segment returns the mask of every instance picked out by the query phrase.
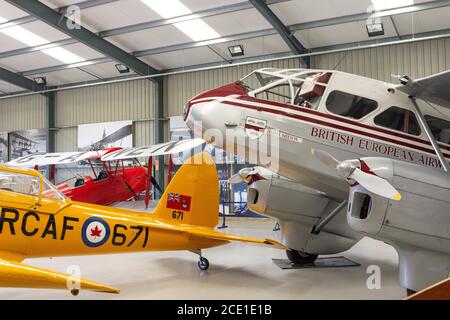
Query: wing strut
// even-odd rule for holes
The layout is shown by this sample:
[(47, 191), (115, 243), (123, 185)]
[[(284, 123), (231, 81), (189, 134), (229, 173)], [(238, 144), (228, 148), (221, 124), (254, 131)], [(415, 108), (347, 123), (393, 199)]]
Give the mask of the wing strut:
[(339, 204), (336, 208), (325, 217), (318, 222), (314, 225), (312, 230), (311, 233), (316, 235), (319, 234), (322, 229), (342, 210), (340, 209), (344, 208), (346, 206), (348, 201), (346, 200), (345, 200)]
[(151, 187), (152, 185), (151, 180), (153, 173), (153, 158), (151, 155), (148, 160), (148, 164), (147, 177), (145, 195), (145, 200), (144, 200), (146, 208), (147, 210), (150, 200), (150, 195)]
[(433, 135), (431, 130), (423, 115), (423, 114), (417, 104), (416, 99), (414, 96), (409, 96), (410, 99), (412, 103), (412, 105), (415, 110), (421, 125), (424, 129), (427, 135), (428, 139), (429, 139), (436, 154), (439, 159), (442, 166), (445, 172), (450, 172), (450, 168), (448, 163), (445, 158), (440, 148), (438, 143)]
[(168, 172), (168, 179), (167, 184), (169, 184), (172, 178), (173, 164), (173, 159), (172, 154), (169, 155)]

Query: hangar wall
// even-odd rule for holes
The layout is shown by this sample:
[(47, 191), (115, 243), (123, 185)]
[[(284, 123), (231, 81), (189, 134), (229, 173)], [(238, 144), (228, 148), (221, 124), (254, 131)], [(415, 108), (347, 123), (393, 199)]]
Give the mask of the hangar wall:
[(312, 57), (311, 64), (313, 68), (322, 69), (333, 69), (337, 66), (339, 66), (335, 69), (389, 82), (393, 82), (396, 80), (391, 78), (391, 74), (406, 74), (414, 78), (423, 77), (435, 73), (450, 69), (450, 38), (442, 38), (444, 39), (429, 40), (403, 44), (351, 51), (321, 55)]
[(8, 99), (4, 99), (0, 100), (0, 110), (1, 114), (0, 119), (0, 132), (9, 132), (18, 130), (31, 129), (44, 128), (47, 126), (46, 121), (46, 98), (41, 95), (32, 95), (30, 96), (26, 96)]
[[(154, 133), (155, 87), (150, 80), (137, 80), (126, 82), (62, 91), (56, 94), (56, 126), (60, 128), (56, 135), (56, 151), (76, 151), (77, 141), (77, 124), (125, 120), (135, 120), (135, 146), (153, 143)], [(450, 69), (450, 38), (445, 39), (422, 41), (413, 43), (327, 54), (312, 57), (311, 62), (312, 68), (331, 69), (338, 65), (337, 69), (386, 81), (392, 81), (391, 74), (408, 74), (414, 77), (420, 77), (444, 70)], [(295, 68), (300, 65), (297, 58), (276, 61), (172, 75), (165, 77), (165, 116), (181, 115), (183, 107), (187, 100), (201, 92), (237, 80), (255, 69), (264, 67)], [(0, 118), (0, 131), (11, 131), (46, 127), (46, 98), (41, 95), (31, 95), (22, 97), (0, 100), (0, 110), (3, 114)], [(167, 135), (168, 125), (165, 125)]]
[(56, 125), (59, 129), (56, 135), (56, 151), (76, 151), (77, 147), (77, 125), (81, 124), (127, 120), (133, 120), (135, 129), (134, 136), (134, 145), (139, 146), (154, 143), (154, 126), (153, 122), (155, 106), (155, 86), (150, 80), (136, 80), (131, 81), (63, 91), (58, 92), (56, 98)]
[(169, 94), (166, 101), (166, 108), (168, 116), (173, 116), (182, 115), (183, 107), (187, 101), (196, 95), (206, 90), (230, 83), (241, 78), (256, 69), (273, 67), (274, 68), (299, 68), (299, 59), (286, 59), (284, 60), (251, 64), (217, 69), (172, 75), (165, 78), (165, 84)]

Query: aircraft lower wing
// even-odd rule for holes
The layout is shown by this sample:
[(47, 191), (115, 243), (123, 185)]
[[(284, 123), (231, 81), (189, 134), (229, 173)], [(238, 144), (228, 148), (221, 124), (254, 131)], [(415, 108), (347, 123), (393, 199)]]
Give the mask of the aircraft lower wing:
[(283, 250), (289, 249), (282, 244), (274, 240), (268, 239), (257, 239), (228, 234), (217, 232), (214, 230), (209, 228), (195, 227), (186, 227), (182, 230), (193, 236), (196, 236), (200, 238), (204, 238), (228, 242), (235, 241), (266, 246), (268, 246), (280, 249), (285, 249)]
[(407, 300), (450, 300), (450, 278), (449, 278), (427, 288), (408, 297)]
[(74, 287), (75, 289), (83, 289), (101, 292), (115, 293), (119, 293), (119, 289), (114, 288), (87, 280), (80, 278), (74, 278), (73, 276), (53, 271), (35, 267), (17, 262), (9, 261), (0, 259), (0, 287), (29, 288), (67, 289), (67, 290), (71, 289), (69, 285), (74, 283), (74, 281), (79, 282)]
[(410, 80), (405, 84), (400, 85), (395, 88), (399, 90), (408, 94), (416, 97), (447, 108), (450, 108), (450, 93), (449, 89), (450, 81), (450, 70), (435, 74), (419, 79), (414, 80)]

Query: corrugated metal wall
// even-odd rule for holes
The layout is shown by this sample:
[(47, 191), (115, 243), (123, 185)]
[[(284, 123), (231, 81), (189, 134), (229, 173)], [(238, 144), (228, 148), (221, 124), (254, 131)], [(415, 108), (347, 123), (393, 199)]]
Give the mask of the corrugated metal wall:
[(26, 96), (8, 99), (4, 99), (0, 100), (0, 110), (1, 114), (0, 119), (0, 132), (7, 132), (19, 130), (30, 129), (44, 128), (47, 126), (46, 121), (46, 98), (41, 95), (29, 95), (31, 96)]
[(389, 82), (395, 82), (391, 75), (406, 74), (414, 78), (424, 77), (431, 74), (450, 69), (450, 38), (442, 39), (430, 40), (404, 44), (336, 53), (322, 55), (313, 57), (311, 61), (313, 68), (322, 69), (335, 69), (347, 72), (369, 77)]
[[(62, 128), (56, 134), (56, 151), (72, 151), (77, 149), (77, 124), (113, 121), (150, 119), (154, 118), (155, 96), (155, 87), (150, 80), (140, 80), (57, 92), (56, 126)], [(312, 68), (341, 70), (386, 81), (394, 81), (390, 74), (407, 74), (415, 78), (450, 69), (450, 38), (397, 45), (316, 56), (311, 58)], [(212, 70), (173, 75), (165, 77), (165, 108), (167, 116), (181, 115), (184, 104), (195, 95), (209, 89), (226, 84), (241, 78), (255, 69), (266, 67), (287, 68), (298, 68), (299, 64), (297, 58), (277, 61), (245, 65)], [(45, 97), (38, 95), (24, 97), (0, 100), (0, 109), (2, 113), (0, 120), (0, 131), (8, 131), (46, 127), (45, 110)], [(154, 143), (154, 121), (135, 121), (135, 146)], [(168, 130), (166, 123), (166, 135)]]
[(194, 96), (206, 90), (230, 83), (241, 78), (256, 69), (273, 67), (274, 68), (299, 68), (299, 63), (298, 59), (289, 59), (270, 62), (251, 64), (240, 66), (204, 71), (173, 75), (169, 76), (165, 78), (165, 86), (169, 93), (166, 102), (166, 107), (168, 111), (168, 116), (175, 116), (182, 115), (182, 109), (186, 102)]
[(127, 120), (134, 120), (134, 142), (135, 146), (140, 146), (154, 143), (154, 125), (152, 119), (154, 118), (155, 96), (155, 87), (151, 81), (147, 80), (132, 81), (57, 92), (56, 125), (59, 129), (56, 135), (56, 151), (75, 151), (77, 147), (77, 130), (76, 126), (79, 124), (105, 122)]

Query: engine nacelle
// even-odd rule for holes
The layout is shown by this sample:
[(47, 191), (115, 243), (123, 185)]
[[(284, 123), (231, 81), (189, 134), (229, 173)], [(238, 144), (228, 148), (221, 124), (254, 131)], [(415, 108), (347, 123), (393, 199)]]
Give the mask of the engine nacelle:
[[(362, 236), (357, 232), (351, 229), (345, 221), (346, 217), (344, 207), (334, 220), (318, 234), (313, 233), (313, 228), (321, 219), (338, 206), (338, 203), (328, 198), (321, 193), (291, 181), (272, 177), (272, 180), (259, 180), (251, 184), (248, 189), (247, 201), (249, 210), (278, 219), (281, 229), (281, 242), (286, 246), (293, 249), (312, 254), (333, 254), (347, 250), (357, 242)], [(328, 228), (329, 226), (333, 231), (329, 233)]]
[(249, 209), (257, 213), (278, 218), (284, 217), (290, 214), (300, 214), (315, 217), (318, 212), (322, 212), (327, 205), (329, 201), (328, 199), (316, 191), (303, 186), (291, 181), (277, 178), (273, 178), (270, 180), (259, 180), (251, 184), (248, 188), (247, 200)]
[[(438, 170), (400, 161), (377, 158), (367, 158), (361, 160), (361, 169), (367, 172), (372, 172), (390, 182), (400, 193), (402, 197), (400, 201), (395, 201), (384, 198), (370, 192), (359, 185), (351, 186), (347, 211), (347, 220), (350, 227), (354, 230), (391, 244), (397, 251), (399, 255), (400, 283), (406, 288), (418, 291), (450, 276), (450, 181), (449, 176)], [(366, 164), (369, 168), (363, 168)]]
[[(372, 236), (378, 234), (382, 227), (386, 214), (389, 202), (389, 200), (372, 193), (361, 186), (357, 184), (350, 189), (348, 205), (347, 220), (350, 227), (356, 231)], [(392, 181), (393, 177), (393, 165), (391, 160), (386, 158), (364, 158), (360, 160), (361, 164), (361, 170), (372, 173), (389, 181)]]

